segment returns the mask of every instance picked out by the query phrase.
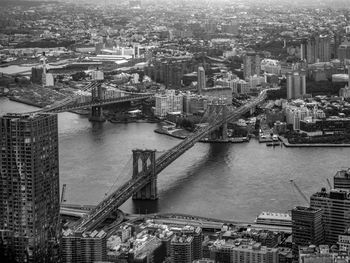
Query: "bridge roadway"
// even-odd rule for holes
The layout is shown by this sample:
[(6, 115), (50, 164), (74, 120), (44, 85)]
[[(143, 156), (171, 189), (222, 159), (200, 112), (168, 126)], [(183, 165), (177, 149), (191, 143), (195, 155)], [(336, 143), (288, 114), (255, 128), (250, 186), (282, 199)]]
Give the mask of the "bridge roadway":
[[(132, 196), (132, 194), (143, 188), (151, 179), (148, 173), (142, 172), (139, 177), (131, 179), (119, 188), (96, 206), (96, 208), (89, 214), (77, 222), (73, 228), (74, 231), (78, 232), (82, 232), (90, 230), (97, 224), (101, 222), (112, 212)], [(185, 152), (205, 136), (219, 127), (227, 121), (231, 121), (238, 118), (243, 114), (249, 111), (251, 108), (256, 106), (265, 100), (267, 91), (266, 89), (260, 93), (258, 97), (252, 101), (237, 109), (233, 112), (228, 114), (227, 119), (218, 119), (211, 125), (198, 129), (196, 132), (189, 136), (180, 143), (163, 154), (156, 161), (156, 174), (158, 174)]]
[(133, 94), (131, 92), (129, 96), (116, 97), (116, 98), (103, 99), (99, 101), (92, 101), (79, 103), (69, 104), (72, 102), (69, 102), (66, 104), (59, 107), (49, 108), (44, 111), (49, 112), (57, 112), (55, 113), (61, 112), (80, 109), (92, 107), (97, 106), (104, 106), (112, 104), (131, 101), (140, 100), (146, 99), (155, 96), (152, 94)]

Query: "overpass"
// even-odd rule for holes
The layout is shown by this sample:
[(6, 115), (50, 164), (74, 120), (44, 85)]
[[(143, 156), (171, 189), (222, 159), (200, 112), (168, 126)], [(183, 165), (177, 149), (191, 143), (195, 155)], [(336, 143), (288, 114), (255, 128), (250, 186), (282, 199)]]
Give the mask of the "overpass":
[[(133, 174), (132, 178), (121, 186), (101, 202), (88, 214), (76, 222), (72, 229), (77, 232), (82, 232), (90, 230), (95, 226), (107, 218), (109, 214), (116, 210), (123, 203), (132, 196), (135, 199), (151, 199), (153, 200), (157, 198), (157, 175), (184, 153), (195, 145), (194, 144), (216, 130), (223, 126), (229, 121), (237, 120), (243, 114), (247, 113), (250, 109), (255, 107), (264, 101), (266, 97), (267, 90), (264, 90), (252, 101), (230, 112), (214, 114), (210, 123), (206, 126), (198, 129), (192, 134), (175, 146), (164, 153), (157, 160), (155, 156), (155, 150), (133, 150)], [(140, 160), (142, 165), (140, 172), (139, 169)]]

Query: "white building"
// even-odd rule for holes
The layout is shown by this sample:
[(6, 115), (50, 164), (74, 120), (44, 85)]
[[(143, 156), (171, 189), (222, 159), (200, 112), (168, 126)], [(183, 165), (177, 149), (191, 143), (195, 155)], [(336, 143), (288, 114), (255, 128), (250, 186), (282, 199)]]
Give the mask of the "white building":
[(265, 78), (264, 76), (260, 76), (254, 75), (255, 76), (251, 76), (245, 80), (249, 83), (248, 84), (249, 88), (252, 89), (256, 88), (257, 86), (261, 86), (264, 82), (265, 84)]
[[(299, 107), (292, 105), (287, 105), (285, 111), (286, 116), (286, 120), (287, 124), (293, 124), (293, 129), (296, 130), (300, 130), (300, 121), (305, 120), (305, 118), (310, 117), (308, 116), (313, 116), (313, 112), (311, 112), (308, 108), (303, 106)], [(317, 114), (321, 115), (321, 113), (316, 111), (318, 113)]]
[(53, 74), (49, 73), (46, 73), (45, 75), (45, 79), (44, 86), (48, 86), (50, 87), (54, 86), (54, 79)]
[(155, 107), (155, 115), (159, 117), (164, 117), (166, 116), (168, 112), (183, 112), (183, 95), (181, 94), (176, 95), (175, 90), (166, 90), (165, 93), (155, 95), (156, 104)]
[(104, 80), (104, 73), (101, 71), (92, 71), (91, 74), (91, 78), (94, 80)]
[(278, 60), (268, 59), (263, 59), (261, 62), (261, 70), (267, 73), (275, 74), (276, 75), (280, 75), (281, 73), (281, 65), (279, 61)]

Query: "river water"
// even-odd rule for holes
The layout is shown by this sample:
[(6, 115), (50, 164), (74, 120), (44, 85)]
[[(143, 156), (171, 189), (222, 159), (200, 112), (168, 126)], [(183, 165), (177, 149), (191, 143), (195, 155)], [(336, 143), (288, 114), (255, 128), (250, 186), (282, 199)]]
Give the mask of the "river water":
[[(307, 205), (290, 183), (292, 178), (307, 196), (327, 185), (326, 178), (332, 178), (337, 170), (343, 167), (349, 167), (350, 148), (303, 148), (267, 147), (253, 139), (249, 143), (233, 144), (210, 144), (198, 143), (163, 171), (158, 177), (159, 201), (134, 201), (130, 199), (121, 207), (123, 211), (135, 213), (168, 212), (175, 212), (242, 221), (253, 221), (261, 211), (287, 212), (296, 205)], [(134, 123), (130, 124), (113, 124), (108, 122), (101, 124), (90, 123), (86, 117), (70, 113), (59, 113), (60, 184), (66, 184), (66, 203), (95, 204), (102, 200), (106, 193), (131, 177), (131, 150), (135, 148), (148, 148), (163, 151), (179, 143), (178, 139), (154, 133), (157, 124)], [(0, 98), (0, 115), (9, 112), (25, 112), (36, 108)]]

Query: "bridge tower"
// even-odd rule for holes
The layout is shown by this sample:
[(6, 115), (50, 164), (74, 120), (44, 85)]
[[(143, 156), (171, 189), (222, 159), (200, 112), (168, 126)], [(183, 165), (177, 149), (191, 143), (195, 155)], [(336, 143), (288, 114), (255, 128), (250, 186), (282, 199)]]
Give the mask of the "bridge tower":
[[(212, 103), (208, 105), (208, 109), (209, 119), (213, 119), (214, 117), (214, 121), (215, 121), (219, 119), (227, 119), (228, 109), (227, 105), (223, 102), (220, 101), (216, 103)], [(219, 139), (223, 140), (227, 140), (227, 123), (226, 121), (223, 125), (214, 131), (210, 133), (209, 138), (209, 139), (213, 140), (217, 140)]]
[(154, 200), (158, 199), (157, 188), (156, 162), (156, 150), (147, 150), (133, 149), (133, 174), (132, 178), (136, 178), (145, 174), (149, 174), (150, 182), (145, 186), (137, 192), (133, 194), (133, 200)]
[[(103, 111), (102, 106), (93, 106), (91, 109), (91, 113), (89, 117), (89, 121), (102, 122), (106, 121), (105, 120), (103, 116)], [(97, 87), (94, 87), (91, 92), (92, 96), (92, 102), (98, 102), (102, 100), (103, 98), (103, 90), (101, 86), (102, 85), (97, 85)]]

